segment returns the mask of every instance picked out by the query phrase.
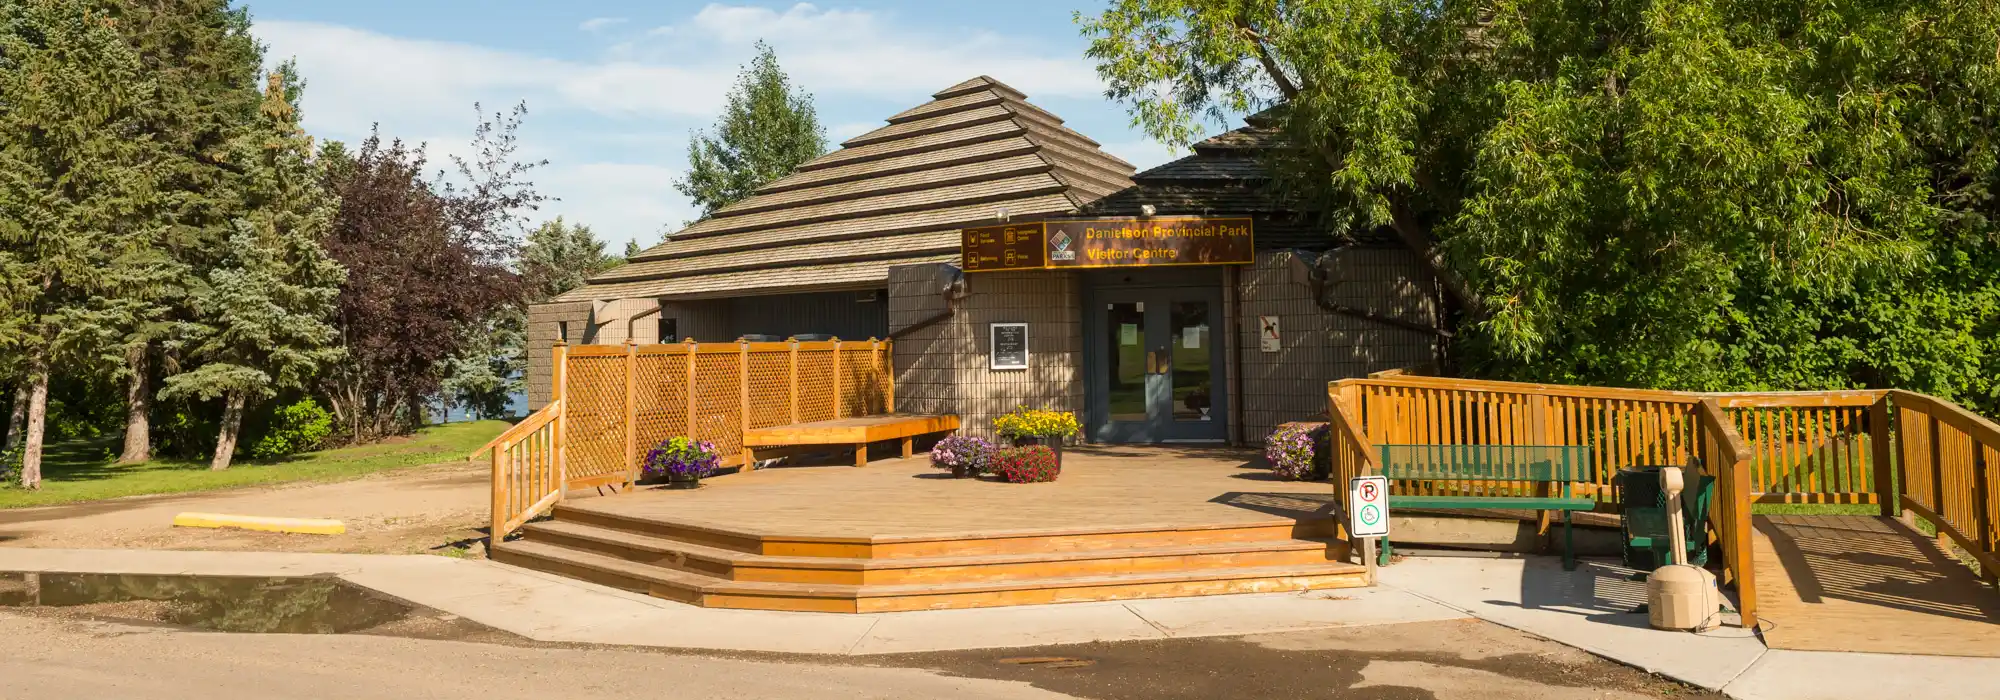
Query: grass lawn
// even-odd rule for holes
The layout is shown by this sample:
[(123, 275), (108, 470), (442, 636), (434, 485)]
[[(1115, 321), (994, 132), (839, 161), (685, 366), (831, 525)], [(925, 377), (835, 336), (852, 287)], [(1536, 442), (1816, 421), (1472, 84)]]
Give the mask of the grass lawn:
[(71, 503), (137, 495), (180, 493), (299, 481), (337, 481), (393, 469), (459, 460), (508, 428), (508, 422), (495, 420), (446, 424), (425, 428), (413, 436), (386, 442), (309, 453), (275, 461), (236, 460), (227, 471), (209, 471), (207, 461), (161, 460), (131, 465), (115, 465), (116, 439), (71, 442), (51, 445), (44, 461), (44, 480), (40, 491), (26, 491), (16, 486), (0, 487), (0, 509)]

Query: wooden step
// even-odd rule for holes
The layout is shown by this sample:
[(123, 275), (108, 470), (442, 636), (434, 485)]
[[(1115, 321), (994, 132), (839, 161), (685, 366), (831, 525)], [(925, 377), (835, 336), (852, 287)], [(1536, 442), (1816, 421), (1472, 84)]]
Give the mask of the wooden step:
[(1365, 585), (1365, 568), (1339, 562), (1299, 565), (1035, 578), (1006, 581), (980, 581), (902, 585), (851, 585), (733, 581), (681, 570), (648, 565), (605, 554), (522, 539), (495, 546), (492, 556), (495, 561), (711, 607), (832, 612), (873, 612), (961, 608), (1237, 593), (1292, 591)]
[(1182, 525), (1133, 525), (1110, 527), (961, 532), (936, 534), (839, 537), (744, 532), (701, 523), (663, 521), (595, 510), (585, 505), (556, 507), (554, 519), (731, 551), (776, 556), (879, 559), (1139, 549), (1149, 547), (1323, 539), (1335, 535), (1332, 518), (1307, 520), (1275, 519), (1262, 521), (1194, 526)]
[(800, 557), (757, 555), (574, 522), (552, 521), (531, 524), (523, 528), (526, 539), (618, 557), (626, 560), (737, 581), (861, 585), (890, 585), (1023, 579), (1316, 564), (1344, 558), (1346, 545), (1338, 541), (1296, 539), (1244, 542), (1226, 542), (1112, 549), (880, 559), (845, 557)]

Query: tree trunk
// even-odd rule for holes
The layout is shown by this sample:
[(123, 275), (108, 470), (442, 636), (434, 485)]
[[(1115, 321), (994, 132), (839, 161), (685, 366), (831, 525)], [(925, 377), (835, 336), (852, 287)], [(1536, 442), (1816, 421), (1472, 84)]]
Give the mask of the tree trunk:
[(21, 474), (21, 485), (30, 490), (39, 490), (42, 479), (42, 461), (46, 422), (46, 408), (49, 378), (49, 372), (45, 357), (36, 357), (31, 364), (29, 380), (29, 397), (25, 430), (25, 446)]
[(149, 376), (150, 367), (149, 358), (150, 345), (142, 344), (128, 353), (128, 369), (131, 374), (128, 380), (127, 395), (127, 424), (124, 437), (124, 447), (119, 462), (124, 463), (136, 463), (150, 461), (150, 434), (149, 415), (151, 400)]
[(11, 408), (5, 441), (5, 447), (10, 449), (19, 446), (24, 438), (25, 423), (30, 391), (28, 383), (17, 385), (12, 393)]
[(227, 397), (215, 454), (211, 463), (211, 470), (225, 470), (229, 467), (236, 445), (246, 401), (246, 397), (240, 392), (230, 392)]

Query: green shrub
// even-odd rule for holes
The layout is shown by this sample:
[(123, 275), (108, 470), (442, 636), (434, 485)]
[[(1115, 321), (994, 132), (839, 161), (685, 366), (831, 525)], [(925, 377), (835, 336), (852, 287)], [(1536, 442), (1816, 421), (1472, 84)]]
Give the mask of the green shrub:
[(0, 448), (0, 489), (18, 485), (23, 465), (24, 451), (22, 447), (17, 446), (10, 448)]
[(252, 446), (249, 453), (253, 458), (264, 459), (278, 458), (309, 451), (320, 447), (333, 432), (333, 416), (309, 397), (276, 409), (267, 429)]

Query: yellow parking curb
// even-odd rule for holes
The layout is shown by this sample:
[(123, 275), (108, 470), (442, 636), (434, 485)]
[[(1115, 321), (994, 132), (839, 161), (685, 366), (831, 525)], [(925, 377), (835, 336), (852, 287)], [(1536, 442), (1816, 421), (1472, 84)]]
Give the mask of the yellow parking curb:
[(269, 517), (190, 512), (178, 514), (173, 521), (173, 526), (186, 527), (235, 528), (262, 531), (307, 534), (333, 535), (344, 534), (345, 528), (341, 521), (324, 519)]

